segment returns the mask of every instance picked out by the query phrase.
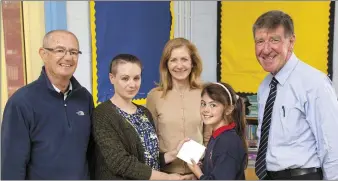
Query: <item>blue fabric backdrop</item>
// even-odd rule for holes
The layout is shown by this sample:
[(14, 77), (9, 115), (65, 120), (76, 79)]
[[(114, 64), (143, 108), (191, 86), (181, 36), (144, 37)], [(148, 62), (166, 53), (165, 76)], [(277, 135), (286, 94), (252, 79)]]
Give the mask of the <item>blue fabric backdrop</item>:
[(97, 59), (98, 95), (98, 101), (102, 102), (110, 98), (113, 94), (113, 88), (108, 77), (110, 60), (116, 55), (120, 53), (128, 53), (133, 54), (140, 58), (143, 64), (142, 82), (140, 90), (138, 94), (135, 98), (138, 99), (146, 98), (148, 92), (155, 87), (155, 82), (158, 82), (159, 78), (159, 62), (165, 43), (170, 39), (171, 21), (170, 2), (133, 2), (95, 1), (95, 14)]

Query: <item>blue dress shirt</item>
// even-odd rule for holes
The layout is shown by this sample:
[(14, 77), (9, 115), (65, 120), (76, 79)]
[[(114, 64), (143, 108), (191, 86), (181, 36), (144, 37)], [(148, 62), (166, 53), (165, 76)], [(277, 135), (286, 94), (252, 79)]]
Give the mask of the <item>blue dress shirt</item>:
[[(270, 129), (268, 147), (266, 157), (268, 171), (278, 171), (286, 169), (299, 168), (320, 167), (323, 169), (324, 179), (338, 180), (338, 102), (334, 89), (330, 80), (325, 74), (301, 61), (293, 53), (291, 57), (275, 77), (278, 81), (277, 90), (277, 96), (274, 104)], [(258, 113), (258, 124), (257, 135), (259, 140), (263, 118), (265, 104), (270, 90), (269, 84), (274, 76), (268, 74), (261, 84), (258, 91), (258, 102), (259, 106)]]

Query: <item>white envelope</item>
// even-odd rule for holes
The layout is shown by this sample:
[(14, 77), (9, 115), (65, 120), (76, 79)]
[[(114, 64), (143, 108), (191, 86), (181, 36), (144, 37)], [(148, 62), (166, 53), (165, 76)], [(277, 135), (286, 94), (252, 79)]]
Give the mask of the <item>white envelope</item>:
[(193, 140), (189, 140), (188, 142), (185, 142), (179, 151), (177, 155), (177, 157), (189, 164), (192, 164), (190, 160), (192, 159), (196, 162), (194, 163), (198, 163), (201, 158), (203, 155), (206, 148), (204, 145), (200, 144)]

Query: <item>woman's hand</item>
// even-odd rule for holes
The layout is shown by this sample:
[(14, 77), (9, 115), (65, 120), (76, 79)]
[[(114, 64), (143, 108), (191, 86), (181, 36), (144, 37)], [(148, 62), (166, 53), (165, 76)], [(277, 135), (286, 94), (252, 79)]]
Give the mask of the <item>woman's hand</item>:
[(186, 138), (182, 140), (181, 140), (177, 146), (176, 149), (173, 150), (165, 153), (164, 155), (165, 161), (166, 164), (170, 163), (176, 159), (177, 157), (177, 155), (179, 151), (185, 142), (189, 141), (190, 139), (191, 138)]
[(185, 139), (181, 140), (174, 151), (175, 151), (175, 157), (177, 155), (179, 151), (182, 147), (185, 142), (190, 141), (190, 138), (183, 138)]
[(187, 164), (189, 168), (194, 174), (198, 179), (203, 175), (203, 171), (202, 173), (200, 166), (199, 168), (199, 164), (198, 166), (192, 158), (191, 160), (192, 164)]
[(173, 174), (168, 174), (168, 180), (184, 180), (183, 176), (179, 174), (175, 173), (171, 173)]
[(198, 180), (194, 174), (188, 174), (183, 176), (183, 180)]

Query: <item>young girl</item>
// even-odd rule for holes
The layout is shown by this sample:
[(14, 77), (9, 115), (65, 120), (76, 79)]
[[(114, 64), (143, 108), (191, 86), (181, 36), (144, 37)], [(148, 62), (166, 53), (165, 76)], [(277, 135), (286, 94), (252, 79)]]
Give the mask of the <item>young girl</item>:
[(188, 164), (189, 167), (198, 179), (203, 180), (234, 180), (236, 179), (245, 180), (245, 175), (244, 171), (247, 165), (247, 145), (245, 137), (245, 127), (246, 125), (245, 120), (244, 103), (235, 93), (230, 85), (223, 83), (209, 83), (203, 89), (201, 95), (202, 97), (200, 109), (200, 113), (204, 124), (209, 125), (213, 128), (213, 133), (209, 141), (201, 168), (197, 164), (192, 161), (192, 165)]

